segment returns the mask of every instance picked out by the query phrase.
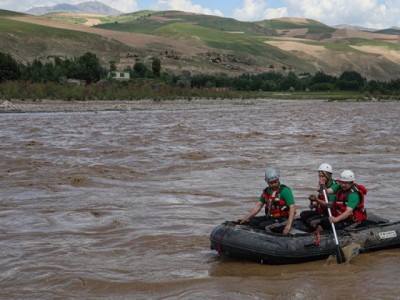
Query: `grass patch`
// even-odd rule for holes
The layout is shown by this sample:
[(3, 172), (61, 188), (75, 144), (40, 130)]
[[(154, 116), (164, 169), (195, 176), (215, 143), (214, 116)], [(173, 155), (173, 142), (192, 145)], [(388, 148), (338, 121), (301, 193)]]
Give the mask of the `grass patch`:
[(0, 17), (6, 17), (17, 16), (21, 16), (25, 15), (25, 14), (12, 11), (0, 9)]
[(77, 41), (83, 41), (89, 39), (87, 38), (93, 34), (78, 32), (78, 31), (63, 29), (54, 28), (30, 23), (23, 22), (2, 18), (0, 18), (0, 26), (2, 29), (2, 31), (13, 34), (17, 34), (21, 36), (29, 37), (31, 36), (47, 38), (58, 37), (66, 38)]
[(46, 17), (52, 20), (64, 22), (75, 24), (85, 24), (88, 20), (88, 18), (71, 16), (63, 15), (56, 15), (52, 16), (48, 16)]
[(290, 22), (279, 20), (267, 20), (259, 22), (256, 23), (259, 24), (259, 25), (270, 29), (273, 30), (282, 30), (301, 29), (306, 28), (308, 29), (308, 33), (333, 33), (336, 29), (328, 26), (324, 24), (313, 20), (307, 19), (306, 20), (307, 22), (302, 23)]
[(164, 26), (154, 31), (154, 34), (170, 37), (176, 39), (182, 39), (187, 40), (192, 39), (196, 41), (201, 41), (210, 47), (232, 51), (245, 52), (254, 55), (264, 55), (267, 53), (274, 55), (278, 58), (283, 59), (287, 57), (287, 55), (273, 47), (261, 42), (257, 39), (244, 35), (226, 32), (226, 31), (207, 28), (199, 25), (182, 23), (172, 23)]
[(374, 40), (369, 40), (357, 38), (355, 38), (350, 40), (351, 44), (351, 45), (360, 46), (367, 46), (382, 47), (386, 47), (390, 49), (391, 50), (400, 51), (400, 44), (398, 43), (393, 43), (384, 41)]

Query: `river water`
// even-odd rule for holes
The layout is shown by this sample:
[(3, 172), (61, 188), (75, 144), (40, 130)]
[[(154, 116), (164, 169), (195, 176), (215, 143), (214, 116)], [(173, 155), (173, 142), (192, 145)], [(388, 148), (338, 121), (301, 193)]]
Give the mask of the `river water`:
[(235, 220), (245, 215), (255, 203), (265, 185), (263, 178), (265, 167), (272, 166), (280, 170), (282, 182), (293, 189), (298, 212), (308, 207), (307, 197), (317, 189), (317, 168), (322, 161), (333, 164), (335, 178), (344, 168), (354, 170), (357, 180), (369, 189), (366, 201), (367, 209), (393, 220), (399, 220), (400, 136), (400, 102), (364, 102), (278, 101), (258, 101), (234, 102), (230, 105), (189, 109), (147, 109), (126, 111), (0, 114), (0, 180), (1, 192), (0, 215), (0, 299), (330, 299), (357, 298), (380, 299), (400, 299), (400, 248), (358, 255), (345, 264), (337, 265), (333, 259), (293, 265), (271, 266), (221, 257), (209, 248), (209, 234), (215, 226), (226, 220)]

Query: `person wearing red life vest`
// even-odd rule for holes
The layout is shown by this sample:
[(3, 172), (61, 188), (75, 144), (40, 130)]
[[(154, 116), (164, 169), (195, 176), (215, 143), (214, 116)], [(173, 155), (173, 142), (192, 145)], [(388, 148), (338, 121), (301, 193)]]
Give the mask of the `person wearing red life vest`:
[(321, 221), (321, 226), (325, 229), (331, 228), (331, 223), (335, 223), (336, 228), (344, 228), (355, 223), (360, 223), (366, 219), (367, 217), (366, 211), (364, 205), (364, 198), (367, 193), (367, 189), (363, 185), (355, 183), (355, 174), (350, 170), (344, 170), (340, 175), (339, 184), (327, 189), (327, 194), (334, 194), (335, 198), (334, 202), (330, 202), (329, 205), (331, 209), (332, 215), (331, 217), (324, 217)]
[[(322, 217), (328, 215), (327, 206), (324, 198), (323, 191), (320, 189), (322, 184), (326, 189), (332, 187), (333, 185), (337, 185), (337, 183), (332, 177), (333, 169), (331, 165), (327, 163), (322, 163), (318, 168), (318, 176), (319, 180), (318, 185), (319, 187), (318, 192), (318, 196), (313, 194), (309, 196), (310, 204), (310, 210), (305, 210), (300, 213), (300, 217), (309, 229), (311, 231), (315, 230), (320, 222)], [(334, 202), (335, 196), (333, 193), (328, 196), (329, 202)]]
[[(249, 221), (250, 225), (255, 228), (281, 232), (285, 235), (287, 235), (291, 228), (294, 218), (296, 209), (293, 194), (290, 188), (280, 183), (278, 171), (268, 167), (265, 172), (265, 180), (268, 185), (263, 191), (259, 199), (259, 200), (247, 215), (237, 221), (240, 225), (248, 221)], [(256, 216), (264, 205), (265, 205), (265, 215), (261, 216)]]

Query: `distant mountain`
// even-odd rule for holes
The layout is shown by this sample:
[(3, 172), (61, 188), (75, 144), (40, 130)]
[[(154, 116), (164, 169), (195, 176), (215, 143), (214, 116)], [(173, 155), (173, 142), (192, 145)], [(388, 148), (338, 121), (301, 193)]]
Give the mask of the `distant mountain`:
[(391, 27), (391, 28), (379, 30), (375, 31), (378, 33), (387, 34), (400, 35), (400, 28), (398, 27)]
[(385, 29), (377, 29), (367, 28), (353, 25), (343, 24), (339, 24), (341, 25), (336, 25), (332, 26), (333, 28), (340, 29), (347, 29), (359, 31), (370, 32), (378, 33), (383, 34), (400, 35), (400, 28), (398, 27), (393, 27)]
[(362, 31), (373, 32), (377, 30), (375, 29), (367, 28), (359, 26), (346, 24), (339, 24), (341, 25), (336, 25), (332, 26), (333, 28), (340, 29), (348, 29)]
[(51, 13), (60, 12), (67, 12), (79, 14), (80, 13), (92, 14), (103, 15), (110, 15), (115, 16), (123, 13), (106, 5), (100, 2), (96, 1), (89, 1), (91, 2), (86, 2), (74, 5), (72, 5), (65, 3), (60, 4), (53, 6), (35, 7), (24, 12), (33, 15), (43, 15)]

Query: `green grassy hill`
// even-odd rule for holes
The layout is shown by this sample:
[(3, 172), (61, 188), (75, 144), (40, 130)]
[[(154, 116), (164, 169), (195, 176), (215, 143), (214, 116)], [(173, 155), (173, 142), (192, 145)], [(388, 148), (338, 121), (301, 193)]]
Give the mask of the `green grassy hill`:
[[(149, 10), (115, 16), (101, 16), (57, 13), (47, 15), (41, 18), (0, 10), (0, 51), (10, 53), (22, 61), (28, 61), (49, 56), (79, 56), (88, 51), (94, 52), (105, 65), (114, 59), (121, 70), (135, 61), (122, 59), (125, 53), (135, 53), (137, 59), (145, 60), (147, 56), (158, 56), (162, 62), (162, 68), (171, 72), (189, 71), (193, 73), (223, 73), (234, 75), (246, 72), (255, 73), (267, 71), (305, 73), (315, 73), (318, 69), (334, 76), (348, 70), (357, 71), (369, 79), (388, 80), (399, 77), (400, 59), (399, 37), (395, 30), (372, 33), (353, 30), (336, 29), (310, 19), (285, 18), (256, 22), (241, 22), (235, 19), (175, 11), (154, 12)], [(81, 24), (97, 24), (92, 27)]]
[(17, 12), (6, 10), (4, 10), (0, 9), (0, 17), (6, 17), (17, 16), (21, 16), (25, 15), (25, 14)]
[(119, 42), (94, 34), (72, 30), (55, 28), (24, 22), (2, 17), (5, 16), (16, 16), (13, 14), (4, 14), (0, 10), (0, 42), (0, 51), (6, 53), (10, 53), (19, 61), (25, 63), (37, 59), (45, 60), (50, 57), (58, 56), (63, 57), (78, 57), (87, 52), (94, 52), (101, 60), (105, 64), (112, 60), (119, 60), (119, 55), (120, 51), (130, 52), (134, 49)]
[(102, 28), (132, 32), (152, 34), (154, 31), (172, 23), (177, 24), (188, 24), (195, 25), (219, 31), (232, 32), (241, 32), (247, 35), (273, 35), (274, 31), (251, 22), (241, 22), (231, 18), (227, 18), (174, 11), (163, 12), (145, 11), (118, 16), (113, 18), (109, 18), (107, 23), (98, 25), (97, 27)]

